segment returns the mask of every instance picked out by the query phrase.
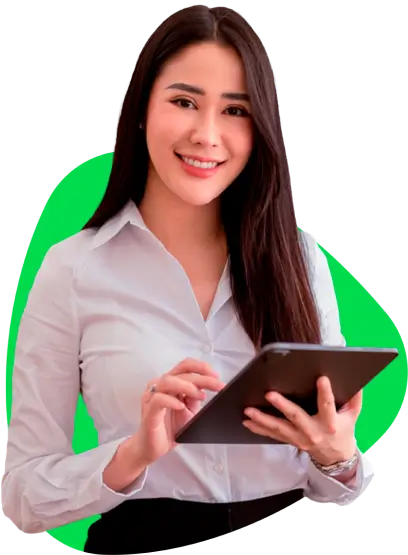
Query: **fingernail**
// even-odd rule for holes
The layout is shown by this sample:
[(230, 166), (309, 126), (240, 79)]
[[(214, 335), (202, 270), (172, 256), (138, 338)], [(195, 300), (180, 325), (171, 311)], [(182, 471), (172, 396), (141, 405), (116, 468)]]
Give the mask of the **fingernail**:
[(252, 417), (255, 413), (254, 409), (248, 408), (249, 409), (245, 409), (244, 413), (249, 417)]

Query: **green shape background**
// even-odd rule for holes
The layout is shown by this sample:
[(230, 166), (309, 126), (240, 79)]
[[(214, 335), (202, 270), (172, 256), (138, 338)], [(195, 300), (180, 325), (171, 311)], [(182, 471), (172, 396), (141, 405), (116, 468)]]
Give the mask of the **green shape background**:
[[(334, 283), (339, 306), (342, 327), (348, 346), (393, 347), (399, 350), (399, 357), (364, 389), (363, 408), (356, 427), (356, 435), (359, 447), (363, 453), (380, 439), (396, 418), (404, 399), (407, 383), (407, 358), (401, 338), (392, 321), (379, 305), (346, 269), (321, 247), (328, 260)], [(92, 159), (76, 168), (60, 183), (51, 196), (43, 212), (36, 228), (25, 259), (18, 286), (12, 314), (8, 348), (6, 381), (7, 417), (10, 422), (12, 391), (12, 376), (18, 327), (36, 274), (48, 249), (54, 244), (80, 231), (97, 207), (105, 191), (112, 164), (113, 154), (109, 153)], [(96, 447), (98, 443), (97, 433), (81, 397), (79, 397), (75, 422), (73, 449), (77, 453)], [(100, 517), (95, 516), (54, 529), (47, 532), (61, 542), (82, 552), (89, 525)]]

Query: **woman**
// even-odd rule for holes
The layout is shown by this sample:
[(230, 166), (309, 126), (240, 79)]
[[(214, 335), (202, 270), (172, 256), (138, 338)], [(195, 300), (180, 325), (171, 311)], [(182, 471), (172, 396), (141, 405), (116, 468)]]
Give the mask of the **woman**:
[[(95, 553), (144, 553), (186, 545), (224, 534), (277, 512), (305, 496), (319, 502), (349, 503), (359, 496), (372, 478), (368, 464), (355, 445), (354, 429), (361, 407), (361, 392), (337, 413), (329, 382), (323, 377), (317, 382), (319, 413), (313, 417), (272, 391), (266, 399), (284, 413), (286, 421), (249, 409), (243, 424), (254, 433), (279, 439), (283, 444), (248, 446), (175, 445), (174, 434), (268, 342), (281, 341), (343, 345), (336, 300), (327, 262), (313, 238), (297, 230), (272, 70), (262, 43), (241, 16), (228, 9), (197, 6), (177, 12), (159, 27), (142, 50), (124, 101), (108, 187), (98, 209), (82, 231), (50, 249), (37, 276), (20, 327), (15, 363), (13, 408), (3, 489), (4, 512), (25, 532), (39, 532), (99, 513), (103, 517), (91, 526), (85, 551)], [(80, 390), (99, 433), (100, 447), (78, 455), (73, 454), (71, 442), (76, 404)]]

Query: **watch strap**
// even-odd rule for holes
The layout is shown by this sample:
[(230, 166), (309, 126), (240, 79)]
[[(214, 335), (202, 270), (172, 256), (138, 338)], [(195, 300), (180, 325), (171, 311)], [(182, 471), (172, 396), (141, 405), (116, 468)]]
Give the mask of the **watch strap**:
[(358, 456), (357, 451), (351, 458), (345, 461), (341, 461), (330, 465), (323, 465), (318, 462), (310, 456), (312, 462), (316, 468), (326, 475), (332, 477), (338, 476), (353, 469), (356, 464), (358, 460)]

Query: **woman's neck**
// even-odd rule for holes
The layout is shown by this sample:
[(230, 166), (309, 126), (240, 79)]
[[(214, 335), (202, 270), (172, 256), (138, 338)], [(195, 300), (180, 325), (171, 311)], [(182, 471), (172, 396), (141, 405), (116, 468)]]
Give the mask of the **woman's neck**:
[(169, 191), (160, 190), (156, 193), (154, 188), (147, 188), (144, 197), (139, 207), (140, 212), (146, 225), (150, 230), (163, 244), (169, 251), (183, 249), (206, 247), (226, 241), (221, 220), (219, 203), (218, 199), (204, 206), (194, 206), (184, 202)]

